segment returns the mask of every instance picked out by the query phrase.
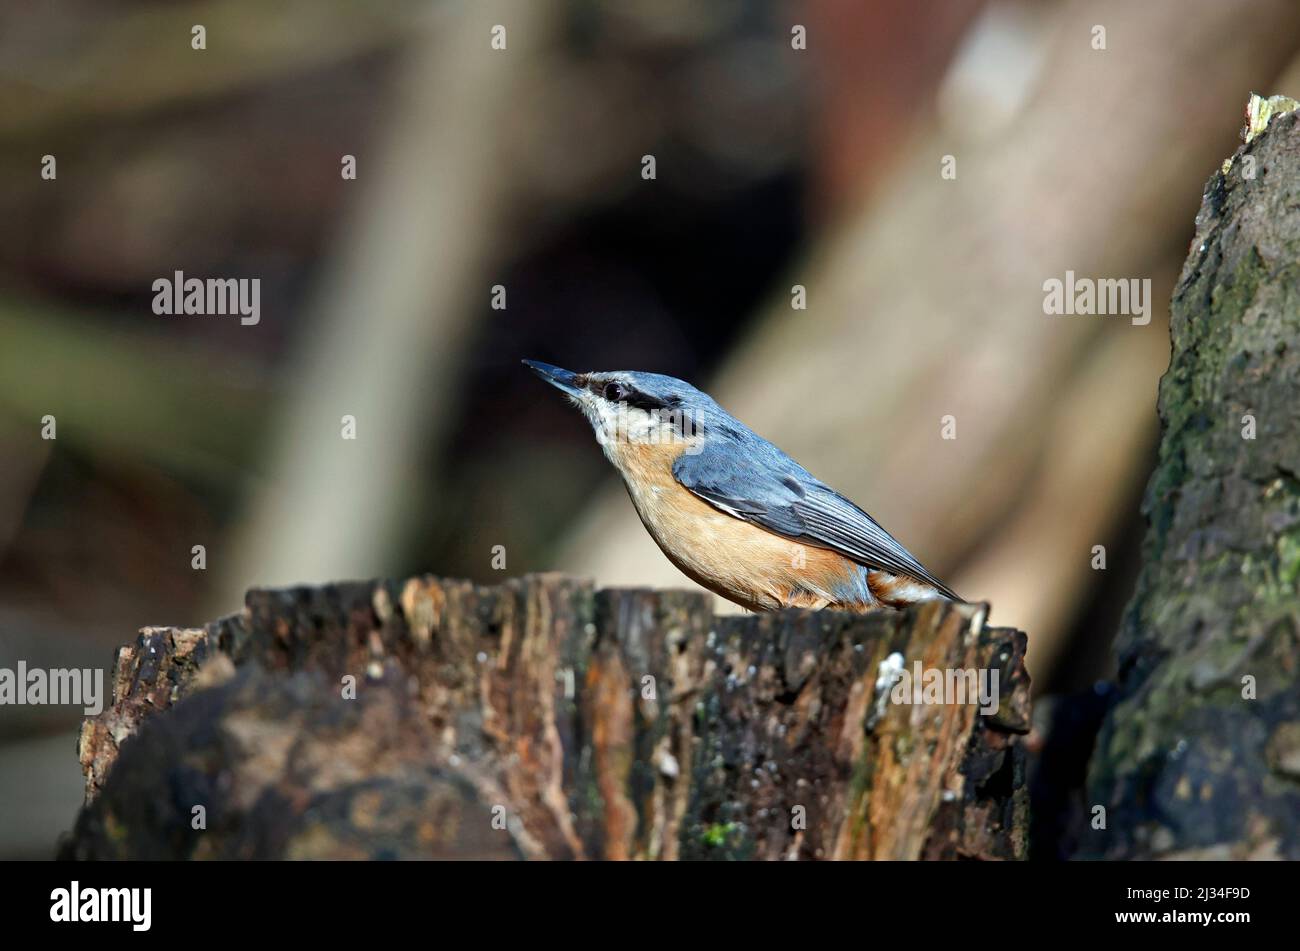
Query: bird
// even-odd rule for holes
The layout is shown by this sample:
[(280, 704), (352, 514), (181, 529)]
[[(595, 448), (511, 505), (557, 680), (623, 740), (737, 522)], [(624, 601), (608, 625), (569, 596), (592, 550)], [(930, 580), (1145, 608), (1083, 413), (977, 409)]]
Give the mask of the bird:
[(641, 371), (572, 371), (527, 358), (522, 362), (576, 405), (591, 425), (608, 460), (617, 468), (641, 521), (664, 554), (682, 572), (703, 587), (749, 610), (764, 612), (793, 607), (861, 612), (902, 608), (926, 600), (962, 601), (866, 512), (732, 416), (704, 392), (673, 376)]

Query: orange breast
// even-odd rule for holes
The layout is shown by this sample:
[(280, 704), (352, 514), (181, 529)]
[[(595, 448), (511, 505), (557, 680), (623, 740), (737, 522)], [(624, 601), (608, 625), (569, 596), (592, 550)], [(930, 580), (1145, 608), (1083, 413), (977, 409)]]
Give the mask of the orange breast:
[(837, 553), (790, 540), (726, 514), (693, 495), (673, 478), (671, 466), (684, 447), (679, 444), (621, 443), (611, 455), (621, 472), (638, 514), (655, 541), (676, 566), (699, 584), (752, 610), (771, 610), (788, 606), (815, 608), (832, 606), (856, 610), (875, 606), (856, 599), (847, 603), (840, 592), (855, 587), (852, 582), (862, 571), (855, 562)]

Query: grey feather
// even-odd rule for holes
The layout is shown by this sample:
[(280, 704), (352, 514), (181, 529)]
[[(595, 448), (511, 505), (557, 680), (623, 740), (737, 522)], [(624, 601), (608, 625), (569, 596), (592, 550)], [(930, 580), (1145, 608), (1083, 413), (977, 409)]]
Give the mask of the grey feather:
[(740, 426), (729, 432), (709, 431), (699, 453), (682, 453), (672, 468), (676, 481), (705, 501), (732, 516), (753, 523), (782, 536), (839, 553), (866, 567), (908, 577), (930, 585), (954, 600), (961, 599), (929, 571), (866, 512), (819, 480), (772, 444)]

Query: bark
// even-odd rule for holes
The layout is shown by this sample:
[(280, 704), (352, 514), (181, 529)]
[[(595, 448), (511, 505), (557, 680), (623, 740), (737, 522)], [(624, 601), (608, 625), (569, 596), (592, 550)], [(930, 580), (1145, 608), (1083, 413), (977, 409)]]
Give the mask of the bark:
[[(116, 657), (113, 704), (83, 726), (80, 750), (88, 801), (62, 851), (66, 858), (178, 858), (469, 857), (698, 859), (707, 858), (1020, 858), (1027, 850), (1023, 734), (1030, 722), (1023, 633), (985, 626), (987, 606), (938, 603), (866, 616), (798, 611), (741, 617), (712, 617), (710, 599), (689, 591), (605, 590), (555, 574), (488, 587), (431, 578), (249, 592), (244, 612), (193, 630), (150, 628)], [(999, 709), (984, 716), (974, 704), (901, 704), (880, 686), (881, 666), (896, 651), (908, 667), (995, 669), (999, 678)], [(195, 806), (202, 806), (206, 828), (194, 829)], [(344, 697), (348, 676), (356, 678), (355, 700)]]
[(1275, 118), (1264, 133), (1239, 149), (1228, 169), (1215, 174), (1206, 189), (1191, 249), (1173, 300), (1171, 365), (1160, 386), (1159, 411), (1163, 429), (1158, 465), (1148, 485), (1145, 509), (1149, 522), (1142, 573), (1118, 640), (1121, 698), (1104, 725), (1090, 771), (1091, 800), (1106, 809), (1106, 828), (1094, 830), (1082, 847), (1087, 855), (1123, 858), (1162, 856), (1300, 858), (1300, 593), (1300, 410), (1300, 123), (1294, 113)]

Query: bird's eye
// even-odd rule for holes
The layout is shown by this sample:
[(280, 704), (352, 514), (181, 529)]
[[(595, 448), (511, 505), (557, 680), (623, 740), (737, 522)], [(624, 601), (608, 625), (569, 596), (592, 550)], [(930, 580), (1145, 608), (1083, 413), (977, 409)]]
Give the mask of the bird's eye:
[(603, 396), (607, 401), (614, 402), (621, 402), (626, 399), (629, 394), (629, 389), (622, 384), (617, 382), (611, 382), (606, 384), (603, 390)]

